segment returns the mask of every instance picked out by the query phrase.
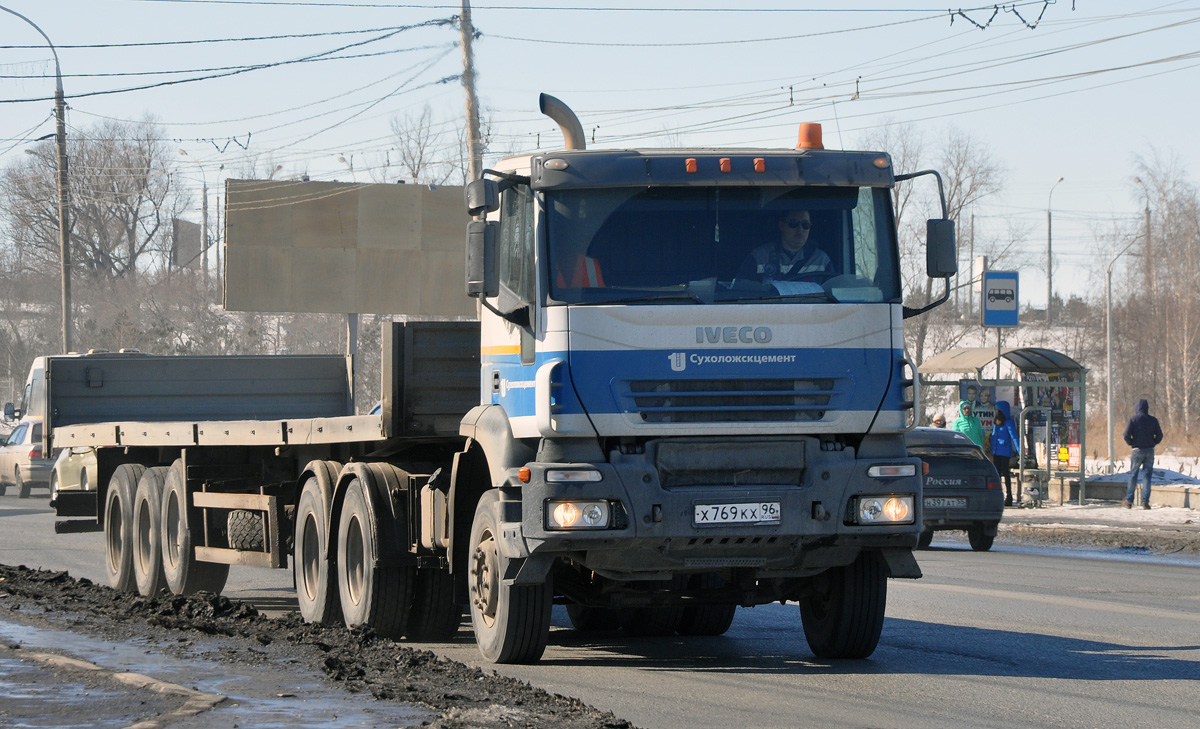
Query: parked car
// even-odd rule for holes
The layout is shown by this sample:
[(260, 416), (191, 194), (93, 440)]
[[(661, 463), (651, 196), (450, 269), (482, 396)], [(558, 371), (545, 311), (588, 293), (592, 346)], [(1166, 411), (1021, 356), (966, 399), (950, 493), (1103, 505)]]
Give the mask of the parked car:
[(10, 483), (16, 488), (19, 498), (27, 498), (34, 487), (43, 488), (48, 487), (52, 465), (51, 460), (42, 457), (42, 420), (21, 421), (0, 448), (0, 495), (5, 494)]
[(55, 460), (50, 478), (50, 487), (52, 504), (60, 491), (88, 491), (96, 489), (97, 479), (97, 464), (96, 451), (92, 446), (62, 448)]
[(963, 434), (954, 430), (921, 427), (906, 434), (907, 454), (919, 458), (926, 464), (923, 491), (923, 529), (918, 542), (919, 548), (929, 547), (935, 530), (966, 530), (973, 551), (986, 551), (991, 548), (1004, 508), (1004, 497), (999, 474), (982, 449)]

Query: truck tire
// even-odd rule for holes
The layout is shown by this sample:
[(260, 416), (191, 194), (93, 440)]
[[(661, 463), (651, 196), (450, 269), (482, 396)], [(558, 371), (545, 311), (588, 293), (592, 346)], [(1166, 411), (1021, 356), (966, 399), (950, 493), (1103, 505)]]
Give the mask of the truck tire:
[(969, 543), (973, 551), (989, 551), (993, 545), (995, 534), (988, 534), (985, 524), (979, 523), (973, 525), (967, 529)]
[(395, 551), (399, 545), (388, 545), (384, 540), (393, 539), (394, 530), (389, 522), (393, 517), (387, 507), (377, 503), (374, 485), (363, 482), (365, 478), (374, 478), (370, 469), (363, 469), (350, 481), (343, 496), (337, 535), (337, 585), (342, 615), (346, 626), (369, 625), (378, 635), (399, 640), (405, 628), (412, 599), (413, 569), (380, 559), (386, 552)]
[(17, 490), (18, 498), (25, 499), (29, 497), (30, 493), (30, 484), (24, 481), (22, 478), (19, 467), (14, 471), (14, 480)]
[(440, 642), (450, 640), (457, 633), (462, 618), (463, 606), (454, 602), (454, 585), (452, 576), (446, 570), (431, 568), (416, 570), (411, 611), (404, 633), (409, 640), (427, 642)]
[(922, 549), (928, 548), (931, 544), (934, 533), (932, 529), (923, 529), (918, 536), (917, 548)]
[(628, 635), (642, 637), (659, 637), (673, 635), (680, 627), (684, 611), (684, 607), (640, 607), (620, 610), (618, 614), (621, 626)]
[(302, 487), (297, 506), (293, 547), (293, 566), (299, 610), (305, 620), (312, 623), (335, 624), (342, 621), (334, 564), (328, 557), (329, 530), (335, 527), (329, 523), (329, 510), (336, 470), (331, 473), (330, 464), (340, 470), (340, 465), (322, 461), (315, 469), (316, 475), (308, 477)]
[(885, 566), (881, 557), (876, 552), (862, 552), (853, 564), (843, 567), (832, 568), (814, 578), (815, 594), (800, 600), (800, 610), (805, 636), (810, 648), (817, 657), (829, 659), (859, 659), (869, 657), (877, 646), (883, 624), (887, 590)]
[(572, 625), (576, 630), (588, 632), (595, 631), (609, 631), (619, 629), (620, 621), (618, 611), (610, 608), (592, 607), (576, 603), (566, 605), (567, 615)]
[(138, 482), (134, 500), (132, 528), (133, 557), (132, 562), (133, 572), (138, 593), (146, 597), (155, 597), (166, 585), (163, 566), (162, 519), (162, 500), (167, 467), (152, 467), (145, 470)]
[(231, 548), (238, 550), (264, 552), (265, 538), (263, 528), (262, 512), (246, 510), (231, 510), (228, 515), (226, 522), (229, 544)]
[(110, 480), (105, 498), (104, 517), (105, 551), (105, 568), (110, 586), (120, 592), (134, 592), (137, 588), (132, 566), (134, 506), (137, 485), (146, 468), (139, 464), (122, 464), (116, 468)]
[(478, 648), (487, 661), (503, 664), (536, 662), (545, 650), (550, 627), (553, 595), (549, 576), (544, 583), (529, 585), (511, 585), (502, 580), (510, 561), (499, 552), (500, 530), (495, 505), (499, 500), (499, 492), (493, 489), (484, 494), (477, 505), (470, 535), (467, 579), (472, 623)]
[(202, 591), (219, 594), (225, 585), (230, 565), (198, 561), (194, 553), (194, 535), (187, 493), (183, 462), (177, 459), (165, 475), (161, 517), (163, 533), (162, 545), (163, 565), (167, 586), (173, 594), (186, 595)]
[[(736, 614), (737, 604), (701, 604), (684, 608), (678, 630), (681, 635), (710, 636), (723, 635), (730, 627)], [(719, 589), (727, 583), (716, 573), (702, 573), (689, 578), (689, 585), (692, 589), (707, 590)]]

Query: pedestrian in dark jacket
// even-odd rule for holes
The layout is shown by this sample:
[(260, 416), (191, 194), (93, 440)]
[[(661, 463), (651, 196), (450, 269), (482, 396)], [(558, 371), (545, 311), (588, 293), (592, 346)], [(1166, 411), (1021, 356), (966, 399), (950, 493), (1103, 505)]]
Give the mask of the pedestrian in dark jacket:
[(1151, 478), (1154, 464), (1155, 448), (1161, 441), (1163, 436), (1158, 420), (1148, 413), (1148, 400), (1140, 399), (1136, 404), (1134, 416), (1130, 418), (1124, 433), (1124, 440), (1132, 447), (1131, 462), (1131, 471), (1123, 505), (1127, 508), (1131, 508), (1135, 499), (1138, 474), (1144, 469), (1145, 479), (1141, 495), (1142, 509), (1150, 509)]
[(992, 459), (999, 473), (1004, 479), (1006, 492), (1005, 505), (1010, 507), (1013, 503), (1011, 480), (1011, 459), (1020, 455), (1020, 442), (1019, 435), (1011, 420), (1009, 403), (1005, 401), (997, 401), (995, 417), (991, 438), (991, 447)]

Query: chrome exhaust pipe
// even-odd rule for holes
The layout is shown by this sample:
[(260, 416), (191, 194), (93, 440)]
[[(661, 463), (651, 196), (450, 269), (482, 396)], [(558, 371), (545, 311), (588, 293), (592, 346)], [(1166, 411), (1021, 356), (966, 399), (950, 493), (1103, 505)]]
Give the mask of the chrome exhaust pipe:
[(559, 126), (564, 136), (566, 150), (586, 150), (586, 141), (581, 123), (575, 113), (563, 102), (555, 97), (542, 93), (539, 97), (539, 105), (541, 113), (553, 119)]

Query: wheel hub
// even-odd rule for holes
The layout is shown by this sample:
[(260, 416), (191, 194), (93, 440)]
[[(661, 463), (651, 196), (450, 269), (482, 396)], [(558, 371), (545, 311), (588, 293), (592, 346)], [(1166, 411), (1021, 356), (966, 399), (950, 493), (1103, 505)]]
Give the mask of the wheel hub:
[(471, 570), (473, 590), (473, 605), (489, 624), (495, 620), (499, 589), (498, 560), (498, 553), (495, 539), (490, 533), (486, 533), (474, 550)]

